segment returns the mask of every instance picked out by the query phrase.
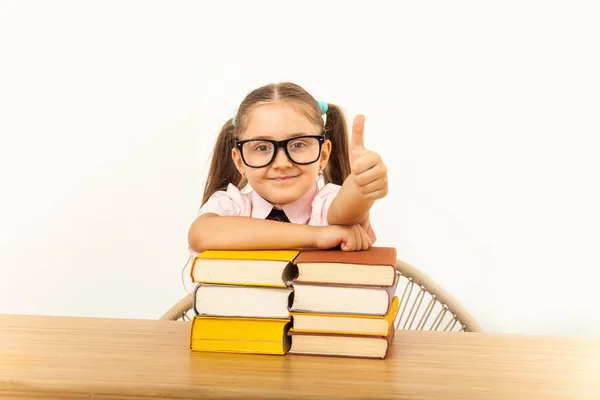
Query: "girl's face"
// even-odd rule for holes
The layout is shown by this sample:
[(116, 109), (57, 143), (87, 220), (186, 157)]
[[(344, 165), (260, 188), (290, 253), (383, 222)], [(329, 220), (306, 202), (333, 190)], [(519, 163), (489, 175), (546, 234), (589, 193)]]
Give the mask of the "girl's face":
[[(246, 130), (240, 134), (239, 141), (254, 140), (242, 145), (243, 159), (239, 149), (233, 149), (232, 157), (238, 170), (247, 178), (248, 182), (254, 191), (269, 202), (281, 205), (291, 203), (299, 199), (311, 189), (316, 183), (319, 171), (325, 167), (331, 151), (331, 142), (326, 139), (318, 151), (318, 140), (314, 138), (299, 138), (309, 135), (318, 136), (322, 134), (320, 127), (315, 125), (293, 106), (285, 103), (268, 103), (254, 108), (248, 116)], [(278, 148), (272, 162), (266, 166), (262, 166), (270, 160), (274, 147), (271, 143), (264, 141), (253, 141), (258, 139), (283, 140), (291, 138), (298, 138), (288, 143), (287, 148), (293, 159), (298, 162), (316, 161), (306, 165), (298, 164), (290, 159), (283, 148)], [(246, 164), (260, 167), (254, 169)]]

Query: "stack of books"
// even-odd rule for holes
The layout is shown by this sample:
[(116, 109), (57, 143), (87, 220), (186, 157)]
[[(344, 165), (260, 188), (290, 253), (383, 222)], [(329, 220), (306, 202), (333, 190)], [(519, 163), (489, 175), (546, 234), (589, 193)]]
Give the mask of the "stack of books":
[(386, 358), (395, 332), (394, 323), (399, 305), (395, 292), (398, 284), (396, 269), (396, 249), (387, 247), (374, 247), (366, 251), (346, 252), (339, 250), (205, 251), (196, 256), (191, 266), (191, 278), (197, 285), (194, 291), (194, 316), (191, 323), (190, 350), (200, 351), (283, 355), (292, 354), (370, 358)]
[(190, 350), (199, 351), (245, 353), (283, 355), (289, 350), (291, 339), (287, 333), (291, 326), (291, 317), (289, 311), (292, 290), (291, 281), (298, 271), (292, 262), (298, 254), (298, 250), (284, 250), (282, 251), (205, 251), (194, 258), (191, 270), (191, 280), (197, 284), (194, 290), (194, 316), (191, 323), (190, 342)]
[(294, 326), (287, 332), (292, 338), (289, 354), (297, 354), (385, 359), (395, 332), (394, 322), (399, 308), (398, 299), (395, 295), (398, 279), (396, 271), (396, 252), (394, 248), (374, 247), (366, 251), (354, 252), (346, 252), (339, 250), (325, 250), (303, 251), (293, 260), (299, 272), (293, 280), (294, 295), (290, 310)]

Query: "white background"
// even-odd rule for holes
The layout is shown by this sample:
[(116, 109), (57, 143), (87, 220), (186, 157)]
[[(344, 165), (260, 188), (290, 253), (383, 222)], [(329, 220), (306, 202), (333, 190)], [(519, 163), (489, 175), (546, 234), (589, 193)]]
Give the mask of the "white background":
[(537, 334), (600, 335), (600, 309), (597, 298), (600, 263), (599, 115), (600, 105), (600, 8), (595, 1), (521, 1), (305, 2), (0, 1), (0, 313), (18, 313), (156, 319), (185, 293), (180, 274), (187, 257), (187, 231), (200, 203), (210, 155), (218, 130), (248, 91), (269, 82), (291, 80), (307, 88), (316, 98), (344, 106), (349, 122), (357, 112), (366, 114), (366, 146), (380, 153), (390, 169), (390, 194), (372, 209), (379, 245), (396, 246), (399, 258), (421, 269), (454, 295), (476, 317), (486, 331)]

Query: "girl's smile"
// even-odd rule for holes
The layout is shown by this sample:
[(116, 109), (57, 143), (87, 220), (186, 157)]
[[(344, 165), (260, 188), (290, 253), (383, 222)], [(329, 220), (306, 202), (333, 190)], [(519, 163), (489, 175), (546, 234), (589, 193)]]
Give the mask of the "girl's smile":
[(288, 182), (299, 176), (300, 175), (296, 175), (292, 176), (282, 176), (271, 178), (267, 178), (276, 182)]

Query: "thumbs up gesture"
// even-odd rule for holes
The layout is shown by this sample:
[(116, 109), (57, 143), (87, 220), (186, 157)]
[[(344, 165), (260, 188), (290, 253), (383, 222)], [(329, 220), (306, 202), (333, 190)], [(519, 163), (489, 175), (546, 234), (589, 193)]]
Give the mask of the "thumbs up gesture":
[(376, 153), (366, 149), (364, 145), (364, 132), (365, 118), (361, 114), (355, 117), (352, 128), (352, 134), (349, 146), (349, 153), (351, 170), (354, 181), (359, 192), (365, 200), (375, 200), (380, 199), (386, 196), (388, 192), (388, 186), (387, 169), (380, 156)]

